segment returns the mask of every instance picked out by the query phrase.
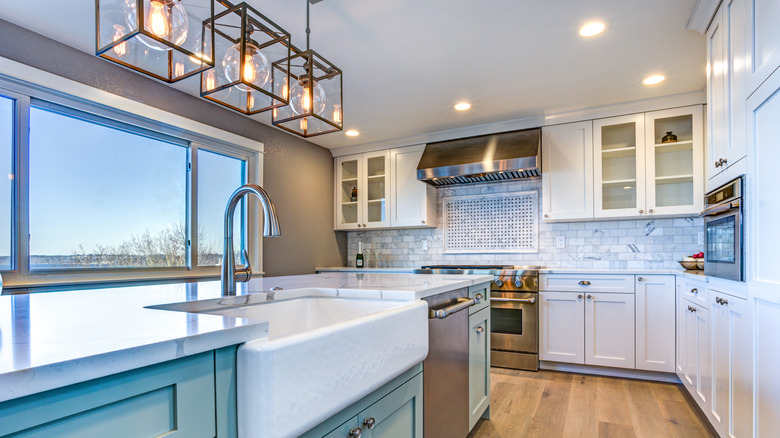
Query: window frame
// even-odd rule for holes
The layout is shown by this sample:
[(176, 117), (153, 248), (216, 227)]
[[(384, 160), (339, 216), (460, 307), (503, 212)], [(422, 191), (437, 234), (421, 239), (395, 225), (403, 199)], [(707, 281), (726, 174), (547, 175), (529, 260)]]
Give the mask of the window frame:
[[(197, 154), (201, 149), (244, 161), (244, 182), (262, 185), (263, 144), (258, 142), (251, 148), (173, 125), (181, 116), (163, 111), (166, 120), (153, 120), (140, 114), (9, 78), (0, 72), (0, 95), (14, 100), (14, 129), (13, 162), (15, 174), (12, 201), (12, 227), (11, 270), (0, 271), (5, 288), (82, 284), (219, 278), (221, 266), (197, 266), (197, 201), (198, 177)], [(30, 107), (36, 107), (128, 132), (172, 143), (187, 148), (185, 217), (188, 241), (184, 267), (131, 268), (86, 268), (30, 270), (29, 236), (29, 189)], [(262, 274), (262, 236), (259, 232), (261, 217), (257, 200), (248, 198), (243, 217), (245, 222), (243, 238), (255, 274)], [(213, 127), (214, 133), (231, 137), (236, 135)], [(129, 100), (115, 95), (114, 99)]]

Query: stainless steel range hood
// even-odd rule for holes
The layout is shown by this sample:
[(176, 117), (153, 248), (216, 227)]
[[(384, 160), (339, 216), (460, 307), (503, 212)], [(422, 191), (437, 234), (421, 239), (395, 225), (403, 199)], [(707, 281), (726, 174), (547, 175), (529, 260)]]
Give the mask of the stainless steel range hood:
[(541, 128), (523, 130), (431, 143), (427, 144), (418, 166), (417, 175), (418, 179), (434, 186), (441, 186), (537, 177), (541, 175)]

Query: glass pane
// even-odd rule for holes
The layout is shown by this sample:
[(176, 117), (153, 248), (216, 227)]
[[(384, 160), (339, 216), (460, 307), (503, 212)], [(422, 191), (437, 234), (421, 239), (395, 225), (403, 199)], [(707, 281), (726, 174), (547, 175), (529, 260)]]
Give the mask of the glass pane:
[(637, 208), (636, 169), (636, 123), (632, 122), (616, 125), (610, 125), (601, 127), (602, 171), (602, 210)]
[(707, 249), (706, 254), (708, 262), (728, 263), (732, 264), (736, 262), (735, 223), (735, 218), (733, 215), (725, 218), (709, 222), (706, 227), (707, 237)]
[[(203, 266), (220, 265), (222, 255), (224, 239), (224, 215), (227, 202), (231, 194), (245, 182), (245, 161), (200, 149), (198, 149), (198, 265)], [(244, 233), (244, 200), (242, 199), (235, 212), (234, 219), (233, 243), (237, 261), (241, 259), (241, 249), (245, 248), (243, 239)]]
[(30, 109), (30, 269), (58, 269), (186, 266), (186, 178), (187, 148), (167, 142), (38, 108)]
[(694, 201), (693, 182), (693, 160), (692, 115), (687, 115), (658, 119), (654, 120), (655, 161), (655, 189), (656, 203), (657, 207), (691, 205)]
[(491, 308), (491, 333), (495, 333), (515, 335), (523, 335), (523, 309)]
[(341, 162), (341, 224), (353, 224), (358, 222), (358, 209), (357, 207), (358, 193), (357, 187), (358, 183), (358, 161), (354, 160)]
[(11, 270), (12, 226), (13, 211), (12, 206), (14, 183), (13, 152), (14, 141), (13, 137), (14, 131), (13, 127), (14, 119), (14, 100), (0, 96), (0, 270)]
[(367, 221), (372, 222), (378, 222), (385, 221), (386, 217), (386, 191), (385, 176), (386, 172), (385, 165), (385, 156), (368, 158), (367, 163), (367, 200), (368, 204), (367, 209)]

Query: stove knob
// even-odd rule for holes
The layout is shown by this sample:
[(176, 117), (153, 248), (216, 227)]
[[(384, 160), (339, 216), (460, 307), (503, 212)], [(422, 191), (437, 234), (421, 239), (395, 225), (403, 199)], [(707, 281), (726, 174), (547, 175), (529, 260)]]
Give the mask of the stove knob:
[(514, 282), (515, 287), (518, 288), (522, 288), (524, 285), (524, 281), (521, 279), (516, 279)]
[(501, 287), (503, 286), (504, 282), (500, 278), (495, 280), (494, 281), (495, 285), (500, 288)]

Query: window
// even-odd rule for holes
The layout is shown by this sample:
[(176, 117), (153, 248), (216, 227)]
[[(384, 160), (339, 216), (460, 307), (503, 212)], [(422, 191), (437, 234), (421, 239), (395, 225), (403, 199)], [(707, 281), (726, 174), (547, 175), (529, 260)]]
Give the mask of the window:
[(53, 269), (153, 267), (186, 267), (187, 226), (186, 222), (187, 147), (103, 125), (33, 106), (30, 110), (30, 201), (30, 270)]
[[(0, 267), (5, 285), (35, 285), (167, 278), (214, 277), (219, 276), (223, 247), (223, 225), (225, 206), (230, 195), (243, 183), (259, 181), (261, 156), (253, 142), (163, 112), (157, 120), (44, 90), (39, 87), (0, 81), (0, 209)], [(247, 226), (247, 220), (255, 217), (256, 202), (241, 200), (234, 221), (234, 246), (237, 260), (243, 260), (241, 250), (245, 248), (258, 258), (257, 225)], [(165, 120), (178, 121), (193, 131), (165, 123)], [(228, 142), (221, 137), (234, 139), (240, 146)]]
[(11, 266), (12, 244), (12, 226), (13, 210), (12, 212), (15, 173), (13, 165), (14, 125), (14, 100), (0, 96), (0, 270), (9, 270)]

